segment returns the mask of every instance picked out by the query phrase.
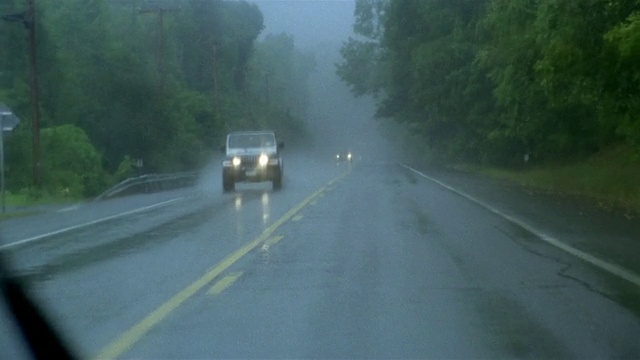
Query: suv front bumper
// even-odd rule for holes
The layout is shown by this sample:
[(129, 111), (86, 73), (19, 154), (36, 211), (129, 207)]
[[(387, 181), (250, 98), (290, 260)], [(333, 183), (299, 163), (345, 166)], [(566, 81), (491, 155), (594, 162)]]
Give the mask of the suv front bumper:
[(235, 182), (256, 182), (271, 181), (278, 178), (280, 175), (280, 165), (252, 166), (247, 166), (243, 165), (237, 166), (223, 164), (223, 176), (227, 179), (233, 180)]

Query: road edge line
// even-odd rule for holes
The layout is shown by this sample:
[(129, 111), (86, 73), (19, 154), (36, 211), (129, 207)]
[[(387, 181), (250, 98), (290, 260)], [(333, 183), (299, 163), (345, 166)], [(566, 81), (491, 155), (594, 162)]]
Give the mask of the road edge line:
[(431, 181), (452, 192), (460, 196), (469, 200), (512, 223), (521, 227), (545, 242), (611, 274), (640, 287), (640, 275), (633, 272), (622, 267), (608, 262), (588, 253), (567, 244), (537, 229), (531, 225), (504, 213), (496, 208), (482, 201), (443, 182), (425, 174), (405, 164), (398, 162), (398, 164), (426, 179)]
[(185, 197), (180, 197), (136, 209), (102, 218), (88, 222), (72, 226), (58, 230), (35, 236), (24, 239), (8, 244), (0, 246), (0, 251), (7, 250), (41, 240), (46, 238), (86, 227), (133, 214), (149, 210), (176, 202), (185, 199)]

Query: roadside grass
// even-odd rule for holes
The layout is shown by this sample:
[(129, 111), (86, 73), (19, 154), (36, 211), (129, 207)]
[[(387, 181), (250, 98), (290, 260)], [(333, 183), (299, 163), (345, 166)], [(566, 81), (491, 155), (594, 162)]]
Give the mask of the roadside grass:
[(622, 147), (615, 147), (601, 152), (585, 160), (574, 163), (561, 165), (545, 165), (532, 167), (528, 169), (516, 170), (469, 166), (457, 167), (457, 168), (481, 173), (496, 178), (509, 180), (529, 187), (561, 194), (581, 197), (593, 200), (600, 206), (606, 209), (620, 208), (640, 214), (640, 160), (634, 157), (633, 153), (630, 149)]
[(62, 205), (79, 201), (81, 199), (59, 196), (43, 195), (35, 197), (26, 193), (13, 194), (8, 191), (5, 195), (5, 199), (6, 213), (0, 213), (0, 221), (16, 218), (29, 216), (44, 212), (44, 209), (38, 207), (50, 205)]
[(18, 208), (26, 207), (44, 205), (59, 205), (67, 203), (71, 203), (80, 200), (74, 198), (62, 196), (55, 196), (44, 194), (35, 197), (26, 193), (21, 193), (15, 194), (8, 192), (5, 195), (5, 202), (6, 206), (11, 207), (20, 207)]
[(8, 192), (5, 195), (5, 199), (6, 213), (0, 213), (0, 221), (16, 218), (29, 216), (41, 213), (45, 210), (39, 207), (50, 205), (62, 205), (79, 201), (79, 199), (61, 196), (53, 196), (46, 194), (35, 197), (26, 193), (21, 193), (15, 194)]
[(0, 222), (6, 220), (16, 218), (24, 217), (34, 215), (39, 213), (42, 211), (34, 210), (29, 210), (25, 211), (18, 211), (14, 212), (0, 213)]

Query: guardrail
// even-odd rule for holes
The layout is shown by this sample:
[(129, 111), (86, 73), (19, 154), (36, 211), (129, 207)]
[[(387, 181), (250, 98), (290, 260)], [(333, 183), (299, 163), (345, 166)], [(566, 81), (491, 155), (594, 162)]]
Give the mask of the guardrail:
[(127, 179), (117, 184), (94, 199), (94, 201), (102, 200), (118, 196), (124, 196), (133, 194), (158, 192), (163, 191), (192, 186), (196, 184), (198, 178), (199, 172), (184, 172), (182, 173), (160, 174), (149, 174)]

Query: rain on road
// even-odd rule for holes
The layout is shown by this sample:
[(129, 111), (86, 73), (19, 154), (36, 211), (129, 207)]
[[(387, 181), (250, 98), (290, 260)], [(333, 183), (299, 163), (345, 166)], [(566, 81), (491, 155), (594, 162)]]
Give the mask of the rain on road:
[[(54, 323), (82, 358), (495, 358), (499, 357), (580, 358), (640, 358), (640, 287), (556, 247), (504, 216), (517, 218), (574, 245), (586, 247), (587, 238), (574, 238), (582, 224), (597, 223), (596, 218), (574, 222), (571, 231), (561, 230), (568, 222), (542, 205), (536, 212), (519, 212), (520, 205), (529, 203), (507, 192), (510, 188), (493, 183), (477, 185), (477, 180), (434, 172), (416, 165), (418, 173), (401, 164), (415, 164), (384, 132), (374, 118), (370, 99), (353, 99), (332, 73), (335, 59), (324, 59), (313, 79), (313, 101), (308, 122), (311, 138), (286, 144), (284, 189), (274, 193), (268, 184), (239, 185), (236, 193), (222, 194), (218, 160), (205, 170), (201, 184), (194, 188), (86, 204), (68, 211), (3, 221), (0, 242), (7, 251), (16, 274), (47, 311)], [(21, 358), (25, 355), (4, 307), (0, 305), (0, 358)], [(421, 171), (467, 192), (492, 195), (481, 198), (488, 206), (502, 209), (499, 214), (420, 175)], [(336, 152), (353, 150), (353, 163), (335, 163)], [(638, 231), (615, 235), (620, 242), (636, 240)], [(638, 274), (637, 261), (626, 263), (620, 258), (615, 260)], [(11, 244), (25, 239), (30, 241), (6, 248)]]
[[(142, 195), (79, 208), (79, 213), (90, 214), (93, 206), (111, 207), (122, 213), (154, 203), (162, 205), (49, 237), (11, 250), (16, 271), (49, 312), (55, 323), (83, 357), (150, 358), (321, 358), (634, 357), (640, 356), (638, 313), (602, 293), (624, 281), (537, 239), (534, 234), (398, 164), (403, 158), (388, 150), (391, 145), (372, 128), (363, 131), (371, 147), (361, 146), (353, 163), (336, 163), (324, 150), (288, 149), (285, 189), (274, 193), (267, 184), (239, 185), (235, 194), (221, 194), (218, 170), (212, 169), (205, 186), (154, 195)], [(626, 294), (638, 300), (638, 291), (630, 284)], [(11, 242), (10, 232), (4, 231), (5, 244)]]

